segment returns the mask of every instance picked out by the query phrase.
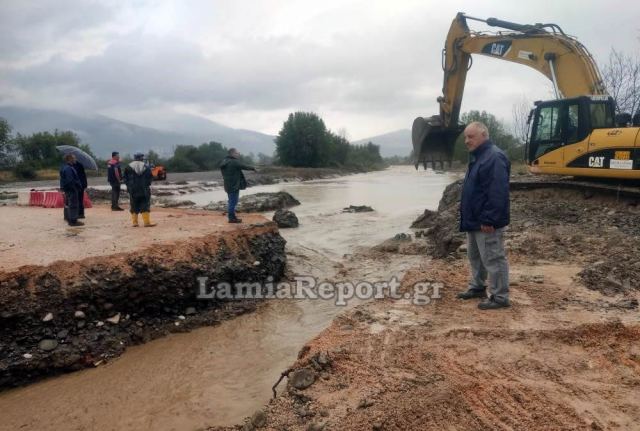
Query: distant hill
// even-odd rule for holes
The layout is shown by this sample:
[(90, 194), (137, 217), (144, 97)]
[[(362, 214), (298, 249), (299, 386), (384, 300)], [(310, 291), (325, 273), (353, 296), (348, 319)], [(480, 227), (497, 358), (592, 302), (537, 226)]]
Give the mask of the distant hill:
[(70, 130), (77, 134), (83, 143), (89, 144), (98, 157), (107, 158), (113, 150), (119, 150), (122, 154), (152, 150), (162, 155), (170, 155), (177, 144), (198, 145), (204, 142), (217, 141), (228, 147), (236, 147), (243, 153), (263, 153), (270, 155), (275, 151), (274, 137), (254, 131), (227, 127), (200, 117), (184, 115), (177, 115), (164, 122), (163, 130), (140, 126), (100, 115), (82, 115), (50, 110), (43, 110), (13, 107), (0, 107), (0, 116), (6, 119), (12, 127), (13, 133), (31, 134), (35, 132), (59, 130), (63, 131)]
[(410, 155), (412, 148), (411, 131), (408, 129), (402, 129), (380, 135), (352, 142), (354, 144), (361, 145), (370, 142), (380, 146), (380, 152), (383, 157), (400, 156), (405, 157)]

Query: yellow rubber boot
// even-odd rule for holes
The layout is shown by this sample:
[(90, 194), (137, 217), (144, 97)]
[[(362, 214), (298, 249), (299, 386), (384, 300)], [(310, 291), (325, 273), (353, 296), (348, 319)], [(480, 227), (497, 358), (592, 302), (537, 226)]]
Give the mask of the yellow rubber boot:
[(148, 212), (144, 212), (143, 211), (142, 216), (144, 222), (144, 226), (147, 227), (151, 227), (156, 226), (156, 223), (152, 223), (150, 219), (150, 213)]
[(138, 219), (138, 214), (136, 213), (131, 213), (132, 226), (134, 227), (138, 227), (139, 226)]

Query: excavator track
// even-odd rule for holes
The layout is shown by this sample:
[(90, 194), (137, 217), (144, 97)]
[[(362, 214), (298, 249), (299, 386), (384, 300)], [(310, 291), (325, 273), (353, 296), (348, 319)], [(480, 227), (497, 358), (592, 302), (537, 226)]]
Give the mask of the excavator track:
[(525, 176), (512, 178), (510, 182), (510, 190), (558, 189), (574, 190), (583, 192), (587, 198), (598, 194), (602, 195), (613, 196), (618, 199), (633, 200), (640, 200), (640, 182), (622, 182), (611, 180), (604, 180), (586, 179), (571, 177), (551, 177)]

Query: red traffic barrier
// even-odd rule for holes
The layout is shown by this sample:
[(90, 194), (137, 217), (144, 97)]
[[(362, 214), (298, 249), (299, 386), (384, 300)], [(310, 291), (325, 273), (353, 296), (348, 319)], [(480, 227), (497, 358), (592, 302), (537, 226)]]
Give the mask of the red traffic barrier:
[(46, 208), (64, 208), (64, 193), (57, 191), (47, 191), (45, 195), (43, 206)]
[(45, 196), (44, 197), (44, 192), (40, 192), (38, 191), (32, 190), (30, 194), (29, 205), (32, 206), (41, 206), (43, 205)]

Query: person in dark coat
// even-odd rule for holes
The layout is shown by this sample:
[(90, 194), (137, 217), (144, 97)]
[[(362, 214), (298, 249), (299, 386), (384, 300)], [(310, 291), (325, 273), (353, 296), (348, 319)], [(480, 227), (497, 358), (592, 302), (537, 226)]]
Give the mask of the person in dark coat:
[(136, 153), (132, 162), (125, 168), (124, 179), (130, 198), (130, 210), (133, 227), (139, 226), (138, 219), (138, 214), (142, 214), (143, 221), (145, 227), (157, 226), (150, 221), (150, 210), (151, 192), (150, 187), (152, 180), (151, 168), (143, 161), (144, 157), (144, 153)]
[(79, 219), (85, 219), (84, 196), (85, 191), (88, 185), (87, 178), (84, 166), (80, 163), (76, 161), (73, 166), (77, 173), (81, 184), (81, 190), (79, 191), (78, 202), (79, 209), (78, 214)]
[(112, 211), (123, 211), (124, 209), (119, 206), (119, 199), (121, 187), (122, 177), (122, 173), (120, 163), (120, 157), (118, 151), (112, 152), (112, 157), (109, 161), (107, 165), (107, 171), (108, 181), (112, 189), (111, 196), (111, 207)]
[(465, 144), (471, 154), (471, 158), (463, 185), (460, 207), (460, 230), (467, 233), (467, 252), (472, 274), (467, 291), (458, 294), (459, 299), (486, 298), (486, 283), (488, 275), (491, 295), (477, 306), (483, 310), (509, 307), (509, 271), (504, 248), (504, 228), (510, 223), (509, 190), (510, 163), (507, 157), (489, 138), (488, 129), (482, 122), (472, 122), (464, 130)]
[(83, 226), (84, 224), (78, 221), (79, 213), (78, 214), (79, 208), (78, 198), (79, 194), (82, 189), (82, 184), (74, 165), (76, 161), (74, 154), (66, 154), (64, 157), (64, 163), (60, 170), (60, 187), (63, 191), (65, 195), (65, 208), (66, 220), (70, 226)]
[(236, 217), (235, 209), (238, 203), (240, 190), (246, 189), (247, 183), (242, 170), (250, 170), (257, 171), (254, 167), (246, 165), (239, 160), (240, 154), (235, 148), (230, 148), (226, 156), (221, 163), (220, 167), (223, 178), (225, 191), (228, 196), (228, 223), (240, 223), (243, 221)]

